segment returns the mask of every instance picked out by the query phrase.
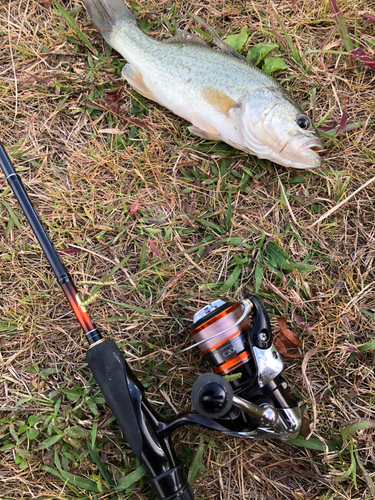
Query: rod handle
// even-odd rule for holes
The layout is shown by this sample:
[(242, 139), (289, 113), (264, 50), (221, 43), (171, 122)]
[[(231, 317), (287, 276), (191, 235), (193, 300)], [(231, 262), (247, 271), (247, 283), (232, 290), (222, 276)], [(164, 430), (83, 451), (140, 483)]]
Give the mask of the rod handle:
[(87, 362), (100, 389), (127, 441), (135, 454), (145, 465), (155, 492), (160, 500), (193, 500), (194, 496), (187, 480), (183, 466), (176, 458), (170, 439), (169, 433), (162, 432), (158, 416), (148, 402), (145, 396), (143, 387), (132, 371), (119, 348), (113, 341), (106, 339), (93, 344), (86, 353)]

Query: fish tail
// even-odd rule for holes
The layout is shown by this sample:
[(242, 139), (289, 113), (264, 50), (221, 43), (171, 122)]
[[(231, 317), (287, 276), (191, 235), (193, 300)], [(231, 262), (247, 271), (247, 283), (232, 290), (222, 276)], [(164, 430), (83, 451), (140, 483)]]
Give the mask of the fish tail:
[(92, 21), (101, 33), (105, 40), (109, 43), (111, 34), (115, 28), (125, 24), (136, 24), (136, 21), (133, 15), (123, 2), (122, 0), (84, 0), (85, 7)]

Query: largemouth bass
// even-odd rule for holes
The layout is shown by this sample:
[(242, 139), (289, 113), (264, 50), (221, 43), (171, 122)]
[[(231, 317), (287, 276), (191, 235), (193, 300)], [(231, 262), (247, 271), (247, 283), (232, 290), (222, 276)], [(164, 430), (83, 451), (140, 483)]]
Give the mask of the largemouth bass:
[(238, 53), (211, 48), (197, 36), (180, 31), (166, 42), (154, 40), (138, 28), (134, 16), (121, 0), (84, 0), (88, 14), (106, 41), (128, 61), (121, 74), (135, 90), (146, 97), (161, 104), (177, 115), (191, 122), (190, 131), (204, 139), (223, 141), (236, 148), (263, 159), (268, 159), (283, 166), (302, 169), (320, 167), (321, 159), (317, 151), (324, 148), (313, 125), (309, 119), (275, 79), (261, 71)]

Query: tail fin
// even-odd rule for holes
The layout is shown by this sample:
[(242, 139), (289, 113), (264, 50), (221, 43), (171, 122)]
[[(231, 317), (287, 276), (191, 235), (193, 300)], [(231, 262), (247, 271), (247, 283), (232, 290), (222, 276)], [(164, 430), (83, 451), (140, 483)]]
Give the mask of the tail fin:
[(126, 23), (136, 24), (136, 21), (133, 15), (125, 5), (122, 0), (84, 0), (85, 7), (91, 19), (106, 41), (109, 42), (110, 35), (116, 25), (120, 25)]

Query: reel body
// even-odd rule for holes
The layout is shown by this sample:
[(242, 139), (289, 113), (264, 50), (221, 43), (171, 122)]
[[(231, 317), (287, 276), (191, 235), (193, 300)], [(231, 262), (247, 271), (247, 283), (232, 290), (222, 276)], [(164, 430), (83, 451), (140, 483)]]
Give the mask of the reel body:
[(283, 362), (272, 342), (272, 335), (268, 315), (261, 301), (255, 295), (235, 303), (225, 302), (221, 300), (216, 301), (199, 311), (194, 317), (194, 328), (190, 333), (216, 377), (202, 375), (197, 381), (192, 392), (193, 405), (200, 414), (218, 421), (231, 434), (237, 434), (250, 438), (266, 438), (277, 437), (281, 439), (292, 439), (298, 435), (301, 423), (301, 417), (297, 402), (291, 395), (286, 384), (281, 375), (283, 368)]

